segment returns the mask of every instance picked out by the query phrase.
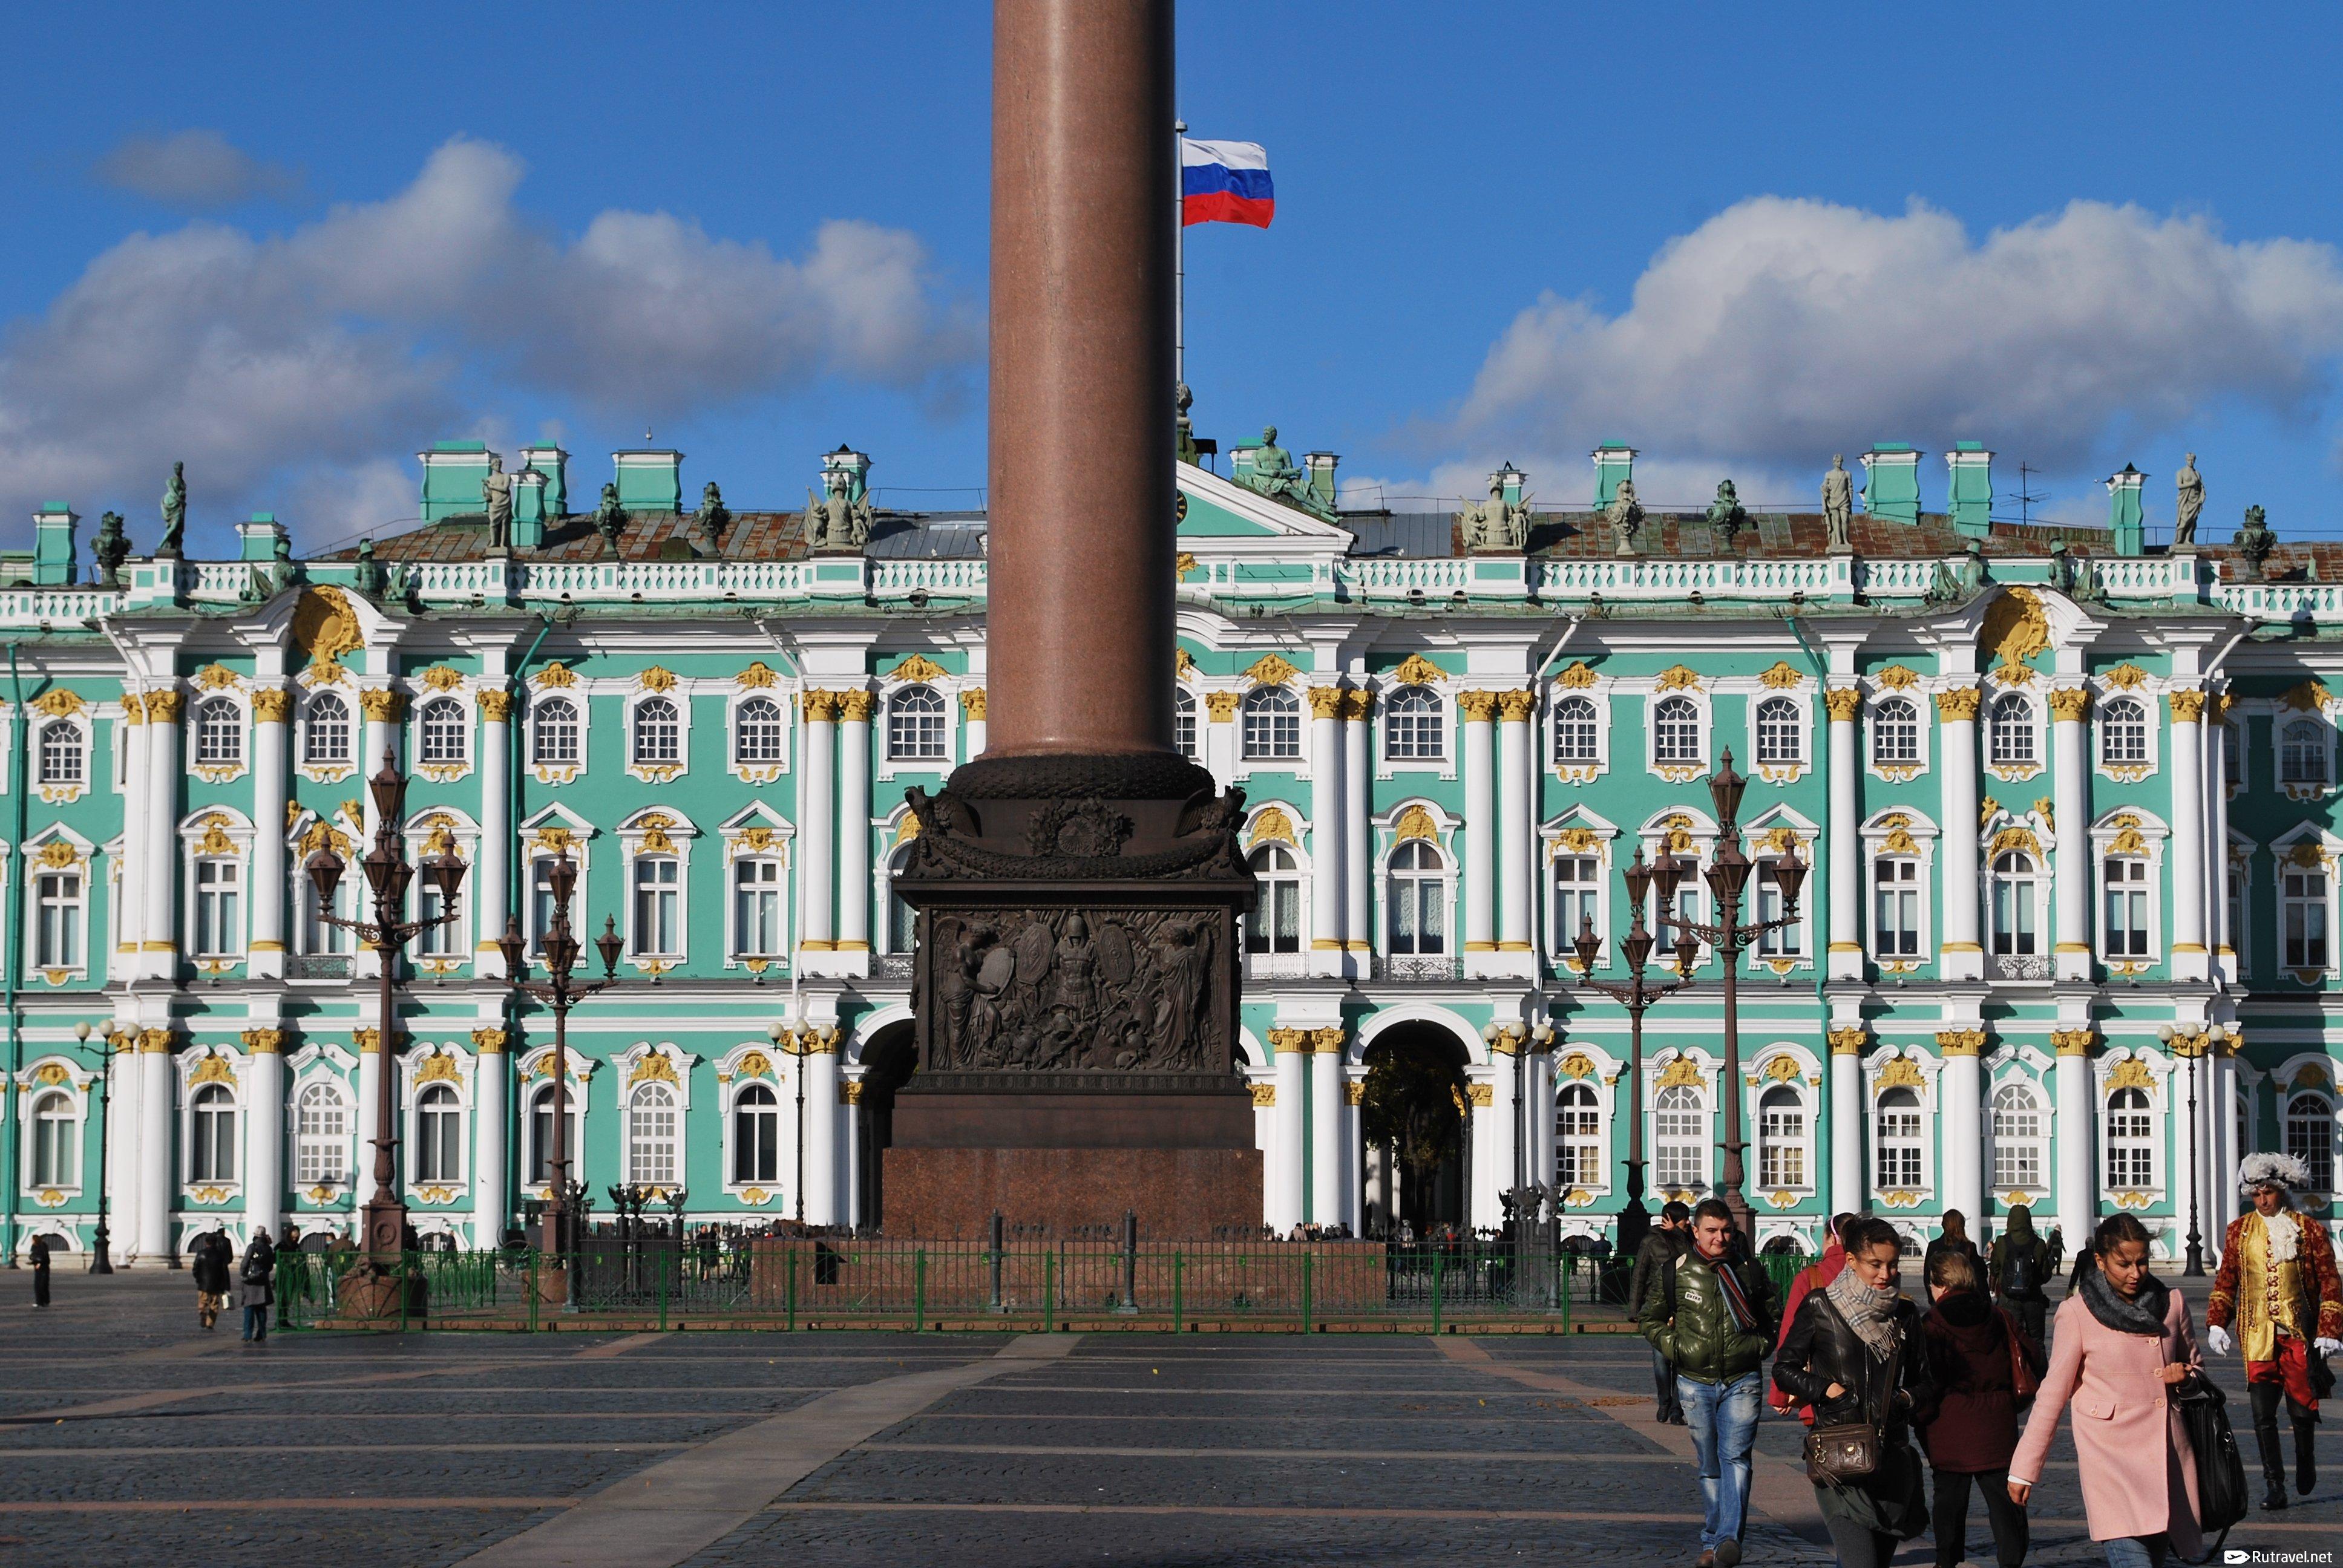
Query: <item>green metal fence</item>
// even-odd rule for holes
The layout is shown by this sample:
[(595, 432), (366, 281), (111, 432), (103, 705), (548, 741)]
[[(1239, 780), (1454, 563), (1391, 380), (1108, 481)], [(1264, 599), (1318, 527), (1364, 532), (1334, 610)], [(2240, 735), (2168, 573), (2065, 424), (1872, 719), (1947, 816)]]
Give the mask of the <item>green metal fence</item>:
[[(740, 1238), (710, 1246), (651, 1238), (590, 1237), (568, 1256), (523, 1251), (407, 1253), (397, 1289), (355, 1287), (352, 1255), (281, 1254), (277, 1316), (286, 1328), (468, 1326), (529, 1330), (560, 1327), (1128, 1327), (1165, 1330), (1383, 1328), (1433, 1332), (1480, 1325), (1568, 1331), (1591, 1322), (1621, 1322), (1631, 1261), (1483, 1241), (1405, 1247), (1366, 1241), (1121, 1245), (1109, 1241), (928, 1242), (839, 1237)], [(1805, 1259), (1768, 1254), (1763, 1261), (1779, 1294)]]

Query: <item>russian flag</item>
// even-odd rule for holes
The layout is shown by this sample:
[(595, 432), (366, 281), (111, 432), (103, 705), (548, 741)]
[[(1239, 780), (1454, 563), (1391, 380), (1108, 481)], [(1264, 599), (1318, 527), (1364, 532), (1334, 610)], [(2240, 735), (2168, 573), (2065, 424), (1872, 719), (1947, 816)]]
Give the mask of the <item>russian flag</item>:
[(1274, 207), (1272, 180), (1263, 146), (1247, 142), (1194, 140), (1182, 137), (1182, 200), (1183, 226), (1206, 222), (1225, 222), (1270, 227)]

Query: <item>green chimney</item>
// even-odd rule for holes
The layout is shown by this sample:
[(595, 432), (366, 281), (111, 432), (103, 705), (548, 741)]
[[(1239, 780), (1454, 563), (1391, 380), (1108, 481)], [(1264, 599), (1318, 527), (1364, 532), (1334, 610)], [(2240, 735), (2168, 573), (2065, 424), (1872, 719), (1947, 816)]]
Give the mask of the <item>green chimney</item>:
[(2105, 480), (2110, 499), (2109, 525), (2114, 553), (2120, 557), (2139, 557), (2144, 549), (2142, 488), (2145, 476), (2128, 462), (2125, 469)]
[(837, 450), (822, 455), (822, 493), (827, 495), (832, 474), (843, 474), (847, 480), (846, 498), (850, 504), (866, 499), (868, 492), (867, 481), (871, 461), (870, 457), (842, 444)]
[(1594, 508), (1598, 510), (1608, 508), (1621, 481), (1632, 479), (1632, 470), (1636, 450), (1622, 443), (1605, 442), (1590, 453), (1597, 473)]
[(488, 472), (488, 452), (483, 442), (438, 442), (417, 456), (422, 466), (421, 518), (427, 525), (452, 516), (485, 514), (486, 505), (481, 486)]
[(1916, 525), (1920, 510), (1917, 474), (1920, 452), (1907, 444), (1877, 444), (1859, 457), (1866, 471), (1865, 510), (1874, 518)]
[(264, 563), (276, 559), (277, 541), (287, 538), (287, 529), (271, 513), (252, 513), (248, 520), (237, 526), (240, 548), (239, 559), (245, 562)]
[(35, 546), (33, 555), (32, 581), (36, 586), (65, 586), (75, 582), (75, 534), (78, 517), (65, 501), (49, 501), (35, 513)]
[(1335, 508), (1338, 492), (1336, 474), (1340, 456), (1330, 452), (1313, 451), (1304, 455), (1303, 462), (1308, 477), (1308, 486), (1313, 497), (1327, 512), (1332, 513)]
[(1992, 496), (1990, 463), (1994, 454), (1976, 441), (1961, 441), (1946, 456), (1948, 467), (1948, 511), (1956, 532), (1966, 538), (1984, 538), (1989, 536)]
[(620, 505), (628, 514), (681, 511), (680, 451), (670, 449), (632, 449), (612, 453)]

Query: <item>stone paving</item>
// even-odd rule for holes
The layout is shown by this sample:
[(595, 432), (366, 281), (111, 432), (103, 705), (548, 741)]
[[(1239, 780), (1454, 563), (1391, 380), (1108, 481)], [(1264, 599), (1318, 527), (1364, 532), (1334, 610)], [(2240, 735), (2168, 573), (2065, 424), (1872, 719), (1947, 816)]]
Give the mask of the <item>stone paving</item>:
[[(1697, 1493), (1681, 1432), (1650, 1422), (1648, 1358), (1630, 1336), (1211, 1335), (820, 1333), (273, 1335), (265, 1346), (241, 1346), (231, 1323), (202, 1334), (186, 1274), (58, 1275), (55, 1309), (34, 1312), (25, 1276), (0, 1274), (9, 1351), (0, 1403), (0, 1565), (348, 1558), (387, 1565), (458, 1563), (491, 1547), (494, 1563), (871, 1564), (1001, 1568), (1097, 1562), (1149, 1565), (1493, 1563), (1689, 1563), (1697, 1546)], [(1751, 1562), (1828, 1563), (1796, 1460), (1799, 1428), (1770, 1419), (1762, 1428)], [(2343, 1441), (2337, 1443), (2335, 1483), (2273, 1524), (2258, 1513), (2230, 1544), (2318, 1552), (2343, 1544)], [(2035, 1507), (2036, 1563), (2095, 1563), (2065, 1439)], [(732, 1500), (676, 1529), (660, 1499), (698, 1488), (729, 1445)], [(778, 1442), (789, 1455), (739, 1492), (739, 1454)], [(1991, 1561), (1982, 1511), (1973, 1504), (1972, 1557)], [(2243, 1403), (2234, 1358), (2215, 1367)], [(829, 1417), (859, 1399), (862, 1424)], [(1925, 1538), (1898, 1562), (1933, 1562)]]

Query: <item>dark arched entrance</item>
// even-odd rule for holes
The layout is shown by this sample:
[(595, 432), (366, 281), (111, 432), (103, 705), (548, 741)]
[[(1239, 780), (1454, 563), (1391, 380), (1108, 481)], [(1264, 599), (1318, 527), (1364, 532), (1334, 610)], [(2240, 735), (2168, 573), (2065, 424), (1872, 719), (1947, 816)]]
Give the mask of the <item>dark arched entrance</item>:
[(861, 1060), (864, 1069), (857, 1113), (861, 1122), (858, 1142), (860, 1211), (853, 1218), (858, 1229), (879, 1229), (884, 1224), (884, 1151), (891, 1144), (893, 1114), (897, 1092), (910, 1076), (916, 1060), (912, 1022), (905, 1020), (882, 1028), (862, 1050)]
[(1444, 1224), (1464, 1229), (1469, 1121), (1465, 1045), (1449, 1030), (1431, 1022), (1406, 1022), (1384, 1030), (1363, 1052), (1368, 1070), (1361, 1098), (1362, 1132), (1367, 1151), (1369, 1230), (1389, 1231), (1394, 1221), (1405, 1222), (1420, 1239)]

